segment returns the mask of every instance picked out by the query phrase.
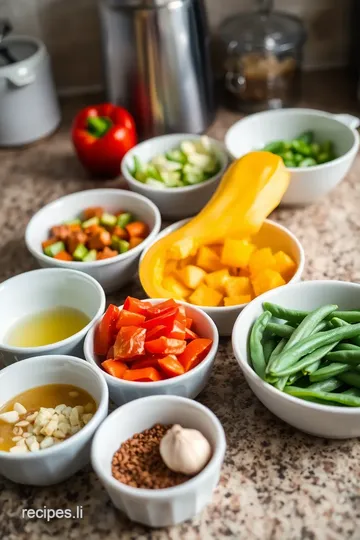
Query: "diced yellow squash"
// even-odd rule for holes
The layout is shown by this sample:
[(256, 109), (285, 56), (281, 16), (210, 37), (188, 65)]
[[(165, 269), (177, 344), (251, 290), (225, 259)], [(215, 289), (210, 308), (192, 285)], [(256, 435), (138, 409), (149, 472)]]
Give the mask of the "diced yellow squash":
[(275, 264), (274, 269), (278, 271), (286, 281), (292, 278), (296, 270), (296, 264), (291, 257), (281, 250), (274, 254)]
[(188, 301), (193, 304), (201, 306), (219, 306), (223, 299), (223, 295), (217, 291), (211, 288), (204, 284), (201, 284), (193, 293), (189, 298)]
[(168, 260), (165, 262), (164, 271), (164, 276), (167, 276), (172, 274), (176, 272), (178, 264), (178, 261), (172, 260)]
[(252, 299), (251, 295), (241, 295), (237, 296), (229, 297), (224, 297), (224, 306), (231, 306), (249, 303)]
[(279, 272), (271, 269), (265, 269), (259, 273), (251, 280), (255, 295), (258, 296), (269, 290), (273, 289), (280, 286), (285, 285), (285, 281)]
[(247, 295), (251, 295), (252, 293), (251, 285), (249, 277), (231, 277), (226, 281), (225, 286), (226, 296), (229, 297)]
[(219, 256), (217, 257), (221, 257), (222, 249), (223, 249), (223, 245), (221, 244), (214, 244), (209, 246), (207, 246)]
[(168, 291), (169, 291), (174, 299), (182, 300), (186, 298), (190, 295), (192, 291), (186, 287), (178, 280), (173, 276), (166, 276), (163, 280), (162, 286)]
[(227, 269), (223, 269), (207, 274), (205, 280), (205, 281), (208, 286), (219, 291), (223, 293), (224, 291), (224, 286), (226, 282), (230, 277), (229, 270)]
[(204, 279), (207, 275), (205, 271), (201, 268), (193, 265), (189, 265), (184, 268), (178, 271), (178, 275), (186, 287), (188, 287), (191, 289), (196, 289)]
[(254, 251), (251, 255), (249, 260), (249, 264), (248, 264), (251, 275), (256, 276), (258, 273), (267, 268), (275, 268), (275, 259), (271, 249), (269, 248), (263, 248)]
[(221, 261), (223, 265), (229, 266), (242, 267), (247, 266), (251, 255), (256, 248), (253, 244), (246, 240), (225, 239), (223, 248), (221, 256)]
[(224, 268), (224, 266), (221, 262), (219, 257), (212, 249), (207, 246), (201, 246), (198, 251), (196, 259), (196, 265), (200, 267), (204, 270), (208, 272), (212, 272)]
[(179, 240), (172, 244), (167, 253), (169, 259), (181, 260), (193, 255), (195, 255), (198, 247), (197, 243), (194, 238), (190, 237), (186, 237)]
[(187, 266), (189, 265), (193, 265), (195, 261), (195, 257), (194, 256), (190, 256), (188, 257), (187, 257), (178, 262), (178, 269), (183, 269)]
[(241, 277), (250, 277), (250, 272), (248, 268), (249, 267), (243, 267), (245, 268), (240, 268), (238, 272), (238, 276)]
[(231, 276), (235, 277), (239, 275), (239, 269), (236, 267), (229, 267), (229, 271), (230, 275)]

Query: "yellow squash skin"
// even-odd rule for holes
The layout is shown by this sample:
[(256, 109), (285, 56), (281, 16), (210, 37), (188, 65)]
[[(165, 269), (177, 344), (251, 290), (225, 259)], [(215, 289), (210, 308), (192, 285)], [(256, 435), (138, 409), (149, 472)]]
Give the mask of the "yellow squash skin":
[(141, 283), (147, 295), (151, 298), (167, 298), (172, 294), (162, 287), (165, 263), (170, 258), (177, 258), (176, 251), (182, 254), (183, 250), (195, 249), (201, 245), (219, 243), (226, 237), (237, 239), (250, 237), (256, 234), (269, 214), (277, 207), (289, 184), (290, 175), (280, 157), (268, 152), (259, 151), (250, 153), (232, 163), (226, 172), (217, 190), (211, 199), (201, 212), (184, 226), (158, 241), (148, 250), (140, 264), (139, 275)]

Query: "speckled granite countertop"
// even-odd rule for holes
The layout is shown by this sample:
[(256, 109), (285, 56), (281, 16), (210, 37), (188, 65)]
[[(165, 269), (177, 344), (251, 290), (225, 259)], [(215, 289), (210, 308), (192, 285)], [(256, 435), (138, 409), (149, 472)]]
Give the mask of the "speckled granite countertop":
[[(246, 384), (233, 356), (230, 340), (222, 339), (210, 383), (198, 399), (213, 410), (225, 428), (228, 447), (220, 482), (212, 502), (202, 514), (192, 521), (168, 530), (151, 531), (130, 522), (114, 509), (90, 467), (60, 485), (47, 489), (18, 486), (0, 478), (0, 540), (34, 540), (87, 538), (93, 540), (115, 539), (196, 540), (231, 538), (250, 540), (327, 540), (360, 539), (360, 445), (358, 440), (328, 441), (302, 434), (274, 417), (260, 404)], [(25, 225), (33, 213), (46, 203), (64, 194), (100, 185), (89, 181), (74, 158), (68, 135), (69, 121), (78, 103), (65, 104), (63, 127), (51, 138), (24, 150), (0, 152), (0, 280), (34, 268), (34, 262), (26, 250), (23, 239)], [(360, 281), (359, 243), (360, 239), (360, 156), (349, 176), (329, 197), (316, 206), (295, 210), (283, 209), (275, 212), (273, 218), (289, 227), (303, 243), (307, 257), (304, 278)], [(347, 112), (356, 112), (356, 105), (349, 97), (349, 89), (337, 78), (337, 93), (329, 93), (329, 79), (323, 74), (305, 95), (305, 104), (312, 107)], [(45, 505), (49, 508), (75, 508), (78, 504), (83, 506), (84, 519), (55, 519), (48, 523), (43, 520), (25, 520), (21, 518), (22, 508), (40, 508)], [(239, 117), (235, 114), (221, 111), (210, 133), (221, 140), (227, 128)], [(126, 294), (142, 295), (139, 283), (135, 282), (110, 300), (120, 303)], [(101, 185), (119, 186), (119, 180)]]

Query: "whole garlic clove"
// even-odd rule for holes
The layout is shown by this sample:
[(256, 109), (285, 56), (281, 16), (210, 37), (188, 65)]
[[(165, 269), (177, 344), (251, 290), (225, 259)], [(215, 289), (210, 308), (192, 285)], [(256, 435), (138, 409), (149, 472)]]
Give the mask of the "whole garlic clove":
[(160, 443), (160, 454), (167, 467), (173, 471), (189, 475), (194, 475), (199, 473), (205, 466), (209, 460), (212, 452), (210, 444), (206, 438), (198, 430), (182, 428), (180, 425), (174, 425), (168, 431), (162, 439)]
[(19, 413), (16, 411), (15, 410), (6, 412), (0, 414), (0, 420), (6, 423), (13, 424), (17, 423), (19, 420)]

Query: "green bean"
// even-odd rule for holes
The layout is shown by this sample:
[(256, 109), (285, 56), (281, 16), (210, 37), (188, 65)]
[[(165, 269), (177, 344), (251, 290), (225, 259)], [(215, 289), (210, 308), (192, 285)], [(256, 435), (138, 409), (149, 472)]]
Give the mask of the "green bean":
[[(309, 313), (308, 311), (294, 310), (285, 308), (279, 305), (268, 302), (264, 302), (263, 305), (264, 309), (271, 312), (273, 316), (287, 321), (291, 323), (298, 323), (302, 321)], [(349, 323), (355, 323), (360, 322), (360, 310), (356, 311), (335, 311), (325, 319), (330, 320), (335, 317)]]
[(285, 324), (269, 323), (267, 326), (267, 330), (268, 330), (277, 336), (289, 338), (292, 334), (294, 331), (294, 327)]
[(360, 389), (356, 388), (349, 388), (349, 389), (343, 392), (342, 393), (342, 394), (351, 395), (355, 396), (360, 397)]
[(276, 338), (268, 338), (263, 344), (263, 348), (265, 363), (267, 363), (272, 353), (276, 347), (277, 346), (277, 342)]
[(302, 369), (302, 373), (305, 375), (308, 375), (318, 370), (320, 367), (322, 363), (322, 359), (321, 358), (316, 361), (308, 366)]
[[(275, 348), (271, 354), (269, 358), (268, 363), (270, 363), (283, 349), (285, 345), (287, 340), (284, 338), (280, 340), (280, 341)], [(278, 381), (278, 377), (274, 376), (276, 377), (266, 374), (265, 377), (266, 382), (271, 383), (269, 384), (274, 384)]]
[(311, 398), (320, 399), (327, 402), (331, 402), (352, 407), (360, 407), (360, 398), (354, 395), (341, 393), (332, 392), (316, 391), (303, 388), (287, 386), (284, 391), (289, 394), (295, 397), (304, 398)]
[(252, 362), (253, 367), (258, 376), (264, 379), (265, 377), (265, 370), (266, 366), (263, 348), (262, 345), (262, 340), (264, 332), (268, 323), (271, 318), (271, 312), (265, 311), (255, 322), (252, 328), (250, 336), (250, 354)]
[(309, 366), (317, 362), (323, 358), (336, 346), (336, 342), (324, 346), (317, 349), (311, 353), (305, 356), (295, 364), (294, 364), (283, 370), (277, 372), (277, 376), (292, 375), (303, 370)]
[(307, 315), (300, 324), (294, 331), (288, 341), (283, 350), (283, 353), (288, 350), (298, 342), (312, 334), (312, 333), (318, 325), (318, 324), (322, 322), (325, 317), (337, 309), (337, 305), (325, 305), (315, 310)]
[(348, 350), (338, 351), (327, 354), (326, 360), (330, 362), (337, 362), (347, 364), (352, 366), (356, 366), (360, 364), (360, 347), (358, 352), (353, 350), (349, 351)]
[(354, 370), (350, 370), (348, 371), (340, 374), (336, 377), (344, 383), (348, 384), (350, 386), (360, 389), (360, 372), (358, 372)]
[(277, 154), (282, 152), (286, 150), (285, 146), (284, 141), (272, 141), (263, 147), (263, 151), (266, 151), (271, 152)]
[(302, 133), (297, 137), (297, 140), (300, 140), (306, 143), (307, 144), (312, 144), (314, 140), (314, 132), (309, 130)]
[(360, 347), (356, 345), (349, 343), (339, 343), (335, 348), (336, 351), (356, 351), (354, 350), (360, 351)]
[[(312, 335), (303, 339), (290, 348), (291, 349), (284, 350), (275, 358), (271, 364), (271, 368), (269, 371), (271, 374), (276, 376), (278, 371), (280, 371), (296, 363), (299, 359), (321, 347), (326, 345), (356, 336), (360, 333), (360, 323), (352, 325), (348, 325), (341, 328), (337, 328)], [(268, 369), (270, 365), (270, 361), (269, 360)]]
[[(347, 321), (342, 320), (338, 317), (333, 317), (331, 320), (332, 324), (336, 327), (342, 327), (349, 326), (350, 323), (346, 322)], [(358, 336), (353, 336), (355, 337), (351, 340), (354, 345), (360, 346), (360, 335)]]
[(339, 388), (344, 385), (343, 384), (341, 380), (340, 382), (337, 378), (334, 377), (329, 379), (315, 383), (314, 383), (307, 387), (307, 390), (318, 391), (331, 392)]
[(350, 366), (345, 364), (337, 363), (333, 363), (323, 367), (309, 375), (310, 381), (313, 382), (317, 382), (325, 380), (333, 377), (343, 373), (350, 370)]

